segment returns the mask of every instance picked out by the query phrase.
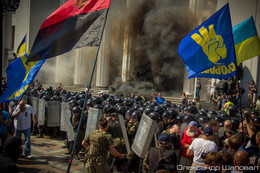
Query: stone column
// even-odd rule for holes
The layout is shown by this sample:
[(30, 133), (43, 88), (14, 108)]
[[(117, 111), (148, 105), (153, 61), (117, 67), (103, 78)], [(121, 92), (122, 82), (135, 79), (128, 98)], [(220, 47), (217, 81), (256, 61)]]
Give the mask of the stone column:
[[(123, 53), (122, 70), (122, 82), (125, 82), (129, 76), (130, 75), (131, 61), (131, 41), (132, 41), (130, 37), (129, 36), (129, 31), (130, 27), (129, 26), (129, 22), (126, 22), (125, 25), (124, 42), (123, 49)], [(127, 0), (127, 16), (131, 15), (130, 14), (130, 0)]]
[(106, 45), (106, 38), (105, 33), (107, 32), (104, 32), (101, 45), (99, 52), (99, 55), (97, 60), (96, 71), (96, 87), (105, 88), (109, 87), (108, 86), (108, 82), (109, 66), (109, 57), (107, 51), (108, 51), (104, 45)]

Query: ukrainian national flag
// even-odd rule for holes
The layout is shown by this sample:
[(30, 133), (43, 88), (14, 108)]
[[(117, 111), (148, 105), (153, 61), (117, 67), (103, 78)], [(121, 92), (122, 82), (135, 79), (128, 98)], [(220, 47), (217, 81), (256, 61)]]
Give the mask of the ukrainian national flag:
[(26, 49), (26, 35), (25, 35), (22, 41), (18, 47), (16, 52), (16, 56), (18, 57), (23, 53), (25, 53)]
[(246, 20), (239, 24), (233, 27), (233, 33), (235, 48), (237, 61), (237, 65), (244, 61), (254, 57), (260, 55), (260, 42), (257, 31), (255, 25), (253, 17), (251, 16)]
[(27, 89), (30, 85), (31, 83), (34, 79), (41, 67), (45, 61), (45, 59), (43, 60), (33, 62), (29, 62), (27, 65), (26, 62), (28, 58), (28, 54), (25, 54), (20, 57), (17, 58), (12, 62), (9, 65), (6, 70), (7, 76), (7, 89), (2, 95), (0, 98), (0, 103), (6, 102), (10, 102), (10, 101), (19, 99)]
[(231, 76), (238, 74), (235, 67), (236, 61), (233, 40), (232, 29), (229, 10), (229, 6), (227, 3), (224, 7), (219, 10), (212, 16), (198, 27), (186, 36), (180, 43), (178, 48), (178, 52), (182, 59), (186, 67), (188, 74), (188, 78), (191, 78), (200, 73), (211, 68), (216, 65), (220, 65), (221, 66), (219, 70), (220, 73), (227, 73)]

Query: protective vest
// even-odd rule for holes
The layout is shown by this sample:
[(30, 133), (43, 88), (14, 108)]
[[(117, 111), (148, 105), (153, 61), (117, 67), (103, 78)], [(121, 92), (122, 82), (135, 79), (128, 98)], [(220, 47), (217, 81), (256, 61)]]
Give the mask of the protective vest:
[(101, 155), (102, 155), (105, 159), (109, 150), (109, 142), (106, 136), (106, 132), (100, 131), (96, 131), (96, 133), (94, 133), (90, 136), (89, 141), (90, 139), (90, 145), (88, 155), (94, 158), (96, 158)]
[(228, 111), (228, 109), (230, 106), (234, 106), (235, 105), (231, 102), (227, 102), (226, 105), (227, 105), (225, 109), (225, 113), (226, 111), (229, 115)]

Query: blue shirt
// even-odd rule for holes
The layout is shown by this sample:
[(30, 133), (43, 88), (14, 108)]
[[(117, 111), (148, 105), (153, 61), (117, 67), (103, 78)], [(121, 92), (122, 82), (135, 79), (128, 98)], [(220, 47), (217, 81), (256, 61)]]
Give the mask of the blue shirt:
[[(7, 132), (7, 126), (6, 126), (1, 123), (0, 124), (0, 134), (3, 134)], [(2, 119), (5, 120), (9, 119), (10, 117), (9, 113), (5, 111), (2, 111)]]
[(222, 103), (221, 105), (223, 108), (224, 104), (228, 101), (226, 99), (222, 99)]
[(158, 104), (163, 104), (165, 100), (162, 96), (161, 100), (158, 96), (155, 96), (155, 99)]

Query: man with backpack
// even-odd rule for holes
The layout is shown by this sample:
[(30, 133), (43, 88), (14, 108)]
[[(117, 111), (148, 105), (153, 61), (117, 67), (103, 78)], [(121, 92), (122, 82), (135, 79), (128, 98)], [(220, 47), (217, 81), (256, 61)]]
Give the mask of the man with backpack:
[(153, 173), (159, 170), (163, 170), (168, 173), (173, 172), (178, 172), (176, 171), (177, 163), (177, 158), (175, 152), (172, 148), (170, 141), (171, 141), (170, 135), (166, 133), (163, 133), (158, 136), (158, 142), (157, 140), (158, 146), (157, 148), (153, 148), (149, 151), (147, 159), (147, 168), (149, 173)]

